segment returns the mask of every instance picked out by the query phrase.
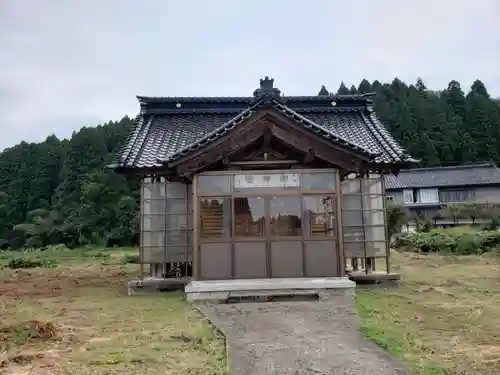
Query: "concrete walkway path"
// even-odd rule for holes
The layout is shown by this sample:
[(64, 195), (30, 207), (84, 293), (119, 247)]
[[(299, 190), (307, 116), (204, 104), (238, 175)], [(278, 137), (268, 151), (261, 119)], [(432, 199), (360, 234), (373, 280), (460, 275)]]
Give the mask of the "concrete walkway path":
[(205, 315), (225, 334), (228, 344), (229, 375), (323, 375), (349, 374), (370, 375), (395, 375), (408, 374), (390, 355), (362, 337), (358, 329), (358, 323), (355, 309), (351, 306), (343, 306), (333, 301), (303, 301), (260, 303), (214, 304), (200, 304), (195, 306)]

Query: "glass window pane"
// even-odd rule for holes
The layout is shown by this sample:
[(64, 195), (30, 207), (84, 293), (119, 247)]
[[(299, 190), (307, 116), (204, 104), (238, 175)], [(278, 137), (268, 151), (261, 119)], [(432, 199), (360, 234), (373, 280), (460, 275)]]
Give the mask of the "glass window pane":
[(438, 191), (438, 189), (420, 189), (418, 192), (418, 202), (421, 203), (435, 203), (439, 202)]
[(409, 204), (414, 203), (414, 196), (413, 189), (404, 189), (403, 191), (403, 195), (404, 203)]
[(352, 226), (350, 227), (344, 227), (344, 242), (365, 241), (378, 242), (385, 241), (386, 237), (386, 230), (385, 226)]
[(365, 237), (366, 241), (373, 241), (378, 242), (385, 241), (386, 239), (386, 230), (385, 226), (368, 226), (370, 227), (365, 227)]
[(361, 210), (357, 210), (349, 211), (344, 210), (343, 212), (342, 210), (342, 225), (345, 226), (361, 226), (364, 224), (363, 221), (363, 215)]
[(164, 199), (160, 199), (158, 200), (144, 200), (143, 203), (143, 213), (144, 215), (151, 214), (165, 214), (165, 201)]
[(332, 171), (327, 173), (303, 173), (302, 177), (303, 190), (331, 190), (335, 189), (335, 175)]
[(366, 257), (385, 257), (387, 254), (387, 242), (352, 242), (350, 243), (344, 243), (344, 251), (345, 257), (350, 258), (364, 258), (366, 253)]
[(143, 230), (146, 231), (158, 231), (165, 230), (166, 226), (165, 225), (165, 215), (145, 215), (143, 218)]
[(235, 236), (256, 236), (260, 237), (265, 235), (265, 200), (261, 197), (252, 197), (248, 198), (235, 198), (234, 201), (235, 216), (234, 220), (235, 230)]
[(365, 243), (363, 242), (344, 242), (344, 254), (346, 258), (364, 258), (365, 254)]
[(151, 183), (149, 182), (143, 182), (142, 191), (142, 199), (151, 199), (152, 195), (151, 188)]
[(343, 210), (342, 213), (342, 225), (346, 226), (379, 225), (384, 225), (385, 221), (384, 210), (363, 210), (365, 211), (357, 210)]
[(363, 203), (362, 196), (360, 195), (342, 195), (341, 198), (342, 210), (360, 210), (364, 207), (362, 207)]
[(144, 246), (141, 251), (141, 257), (142, 262), (147, 263), (162, 263), (166, 262), (165, 250), (164, 246), (156, 246), (150, 247)]
[(186, 214), (187, 212), (187, 199), (181, 198), (167, 198), (166, 205), (166, 213), (171, 214)]
[(364, 179), (362, 180), (363, 184), (363, 194), (378, 194), (382, 195), (383, 193), (383, 186), (382, 179), (380, 178), (372, 178), (370, 179)]
[(366, 243), (367, 255), (369, 257), (383, 257), (387, 256), (388, 251), (387, 253), (388, 246), (387, 242), (368, 242)]
[(165, 182), (162, 182), (157, 181), (153, 182), (148, 182), (143, 184), (143, 197), (146, 199), (157, 199), (164, 198), (165, 196)]
[(169, 215), (165, 217), (166, 225), (166, 229), (171, 230), (184, 230), (188, 229), (188, 220), (187, 215)]
[(367, 225), (374, 225), (381, 226), (385, 225), (385, 214), (384, 210), (365, 210), (364, 213), (364, 224)]
[(303, 212), (304, 226), (307, 236), (335, 236), (336, 230), (336, 199), (334, 195), (330, 196), (309, 196), (303, 198)]
[(383, 195), (364, 195), (363, 198), (363, 208), (366, 209), (384, 209), (384, 199)]
[(142, 241), (143, 246), (147, 247), (150, 246), (164, 246), (165, 240), (165, 232), (163, 231), (153, 231), (149, 232), (143, 232), (142, 235), (143, 236)]
[(187, 246), (188, 242), (188, 238), (187, 231), (183, 230), (172, 230), (166, 232), (166, 242), (165, 242), (167, 246), (183, 246), (181, 245)]
[(169, 261), (181, 261), (188, 260), (188, 248), (185, 246), (167, 246), (166, 249), (166, 259)]
[(361, 226), (352, 226), (350, 227), (345, 227), (343, 228), (344, 238), (344, 242), (360, 241), (364, 241), (365, 239), (365, 235), (364, 228)]
[(169, 182), (171, 183), (166, 183), (166, 196), (170, 198), (186, 198), (187, 196), (187, 184), (182, 183), (178, 182)]
[(202, 238), (219, 237), (229, 237), (231, 232), (231, 200), (228, 198), (209, 198), (200, 200), (200, 216), (201, 226), (200, 230)]
[(354, 179), (345, 179), (345, 180), (341, 182), (341, 192), (344, 194), (356, 194), (361, 192), (361, 180), (357, 178), (352, 178)]
[(270, 231), (272, 236), (302, 236), (301, 224), (300, 197), (272, 197), (270, 200)]
[(225, 194), (231, 191), (231, 175), (200, 175), (198, 181), (198, 185), (199, 185), (198, 189), (200, 194)]

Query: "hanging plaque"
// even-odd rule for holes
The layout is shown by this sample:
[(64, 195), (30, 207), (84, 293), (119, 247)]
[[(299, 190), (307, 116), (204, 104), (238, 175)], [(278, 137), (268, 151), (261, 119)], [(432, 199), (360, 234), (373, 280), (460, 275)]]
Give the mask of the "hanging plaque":
[(298, 187), (300, 186), (300, 178), (299, 174), (290, 173), (288, 174), (259, 174), (235, 175), (234, 180), (235, 188), (275, 188)]

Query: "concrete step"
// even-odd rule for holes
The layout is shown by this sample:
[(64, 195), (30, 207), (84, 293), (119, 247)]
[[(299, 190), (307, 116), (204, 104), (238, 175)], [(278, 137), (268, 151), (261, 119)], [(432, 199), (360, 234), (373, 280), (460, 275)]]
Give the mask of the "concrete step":
[(207, 301), (227, 303), (228, 300), (249, 300), (253, 299), (270, 300), (301, 298), (310, 299), (321, 297), (321, 295), (350, 293), (354, 296), (355, 283), (345, 278), (297, 278), (293, 279), (257, 279), (235, 280), (205, 281), (191, 281), (185, 288), (186, 299), (189, 301)]
[(264, 290), (242, 291), (236, 291), (230, 292), (226, 302), (229, 303), (256, 302), (273, 302), (294, 301), (319, 300), (319, 293), (315, 290), (293, 290), (289, 289), (287, 290)]

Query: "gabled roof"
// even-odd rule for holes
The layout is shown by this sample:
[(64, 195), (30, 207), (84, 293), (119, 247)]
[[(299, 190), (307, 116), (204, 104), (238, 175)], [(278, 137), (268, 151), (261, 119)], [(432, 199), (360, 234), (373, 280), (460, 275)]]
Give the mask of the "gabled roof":
[(125, 167), (140, 168), (157, 167), (209, 144), (233, 129), (258, 111), (259, 107), (267, 105), (333, 142), (364, 155), (375, 163), (397, 164), (415, 161), (399, 145), (380, 122), (373, 111), (371, 95), (281, 96), (279, 90), (273, 87), (273, 80), (266, 77), (252, 97), (151, 97), (137, 96), (141, 109), (134, 126), (112, 168)]
[(481, 185), (500, 184), (500, 170), (496, 165), (489, 163), (465, 165), (447, 167), (418, 168), (409, 170), (401, 170), (398, 176), (392, 175), (388, 175), (384, 176), (387, 189), (392, 190), (407, 188), (444, 187), (454, 187)]

